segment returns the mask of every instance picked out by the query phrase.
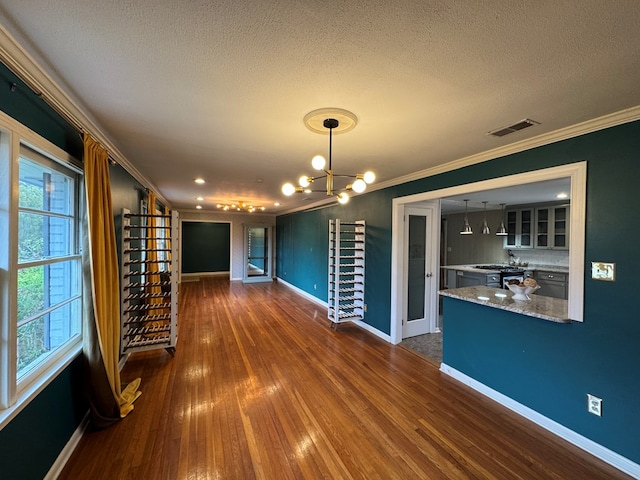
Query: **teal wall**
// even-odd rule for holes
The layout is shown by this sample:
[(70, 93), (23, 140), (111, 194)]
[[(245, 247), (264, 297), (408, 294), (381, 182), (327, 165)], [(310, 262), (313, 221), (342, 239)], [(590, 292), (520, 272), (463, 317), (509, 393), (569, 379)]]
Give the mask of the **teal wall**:
[(226, 272), (230, 271), (230, 223), (182, 221), (182, 252), (181, 273)]
[[(7, 425), (0, 432), (0, 449), (2, 460), (0, 468), (0, 477), (10, 479), (41, 479), (48, 471), (80, 423), (88, 408), (82, 392), (82, 360), (79, 356), (57, 377), (23, 410)], [(0, 110), (14, 118), (78, 159), (82, 158), (83, 150), (80, 135), (62, 119), (44, 102), (0, 63)], [(15, 91), (11, 91), (10, 86), (16, 82)]]
[[(73, 128), (27, 86), (0, 62), (0, 110), (36, 132), (77, 159), (81, 159), (83, 155), (83, 143), (79, 133)], [(15, 83), (15, 89), (10, 88)]]
[[(636, 289), (640, 259), (640, 224), (634, 220), (639, 207), (638, 184), (640, 177), (640, 122), (634, 122), (356, 197), (345, 207), (338, 206), (280, 216), (276, 220), (277, 276), (322, 300), (327, 301), (327, 222), (330, 217), (351, 220), (365, 219), (367, 224), (366, 281), (365, 302), (369, 305), (365, 321), (385, 334), (390, 332), (391, 252), (391, 212), (392, 198), (585, 160), (588, 170), (587, 182), (584, 323), (560, 325), (457, 300), (444, 299), (444, 363), (588, 438), (640, 464), (640, 444), (636, 439), (640, 426), (640, 323), (638, 319)], [(591, 261), (616, 262), (616, 282), (592, 281), (588, 268)], [(586, 412), (586, 393), (603, 398), (603, 417), (597, 417)], [(312, 290), (314, 282), (323, 289)]]
[[(88, 407), (83, 390), (83, 359), (80, 355), (7, 425), (0, 432), (0, 478), (15, 479), (40, 479), (45, 476), (87, 413)], [(83, 144), (80, 134), (0, 63), (0, 110), (14, 118), (78, 159), (83, 158)], [(147, 196), (144, 187), (121, 167), (115, 165), (110, 167), (112, 197), (117, 239), (119, 243), (121, 209), (126, 208), (139, 214), (141, 200)], [(16, 88), (12, 92), (10, 86), (16, 82)]]

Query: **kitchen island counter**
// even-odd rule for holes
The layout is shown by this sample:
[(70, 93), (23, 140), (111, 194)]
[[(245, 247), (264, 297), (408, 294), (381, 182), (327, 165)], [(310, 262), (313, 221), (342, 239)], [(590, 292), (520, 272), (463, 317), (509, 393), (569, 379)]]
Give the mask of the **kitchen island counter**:
[[(444, 266), (441, 266), (441, 269), (446, 270), (455, 270), (471, 272), (484, 273), (500, 273), (499, 270), (481, 269), (476, 266), (472, 265), (448, 265)], [(505, 263), (504, 267), (509, 267)]]
[(471, 302), (490, 307), (509, 311), (520, 314), (558, 323), (570, 323), (571, 321), (568, 316), (568, 304), (567, 300), (535, 295), (535, 294), (530, 295), (530, 300), (513, 300), (512, 293), (507, 290), (483, 286), (473, 286), (469, 287), (449, 289), (439, 291), (440, 295)]

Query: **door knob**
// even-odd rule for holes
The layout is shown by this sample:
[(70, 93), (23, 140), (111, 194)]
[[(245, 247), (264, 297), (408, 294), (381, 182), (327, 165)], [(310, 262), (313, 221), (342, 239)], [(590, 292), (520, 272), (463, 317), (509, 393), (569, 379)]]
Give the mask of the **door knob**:
[(432, 277), (432, 273), (428, 273), (424, 276), (427, 278)]

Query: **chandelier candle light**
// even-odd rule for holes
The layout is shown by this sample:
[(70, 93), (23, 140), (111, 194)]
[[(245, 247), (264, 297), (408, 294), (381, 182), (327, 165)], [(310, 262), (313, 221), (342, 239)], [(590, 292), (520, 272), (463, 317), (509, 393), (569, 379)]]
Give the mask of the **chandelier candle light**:
[[(290, 183), (283, 184), (282, 193), (287, 196), (297, 193), (326, 192), (326, 196), (335, 196), (340, 204), (346, 204), (349, 200), (349, 192), (361, 193), (366, 190), (367, 185), (375, 181), (375, 174), (370, 171), (360, 174), (334, 174), (332, 167), (332, 140), (334, 132), (343, 133), (355, 127), (357, 119), (353, 113), (340, 109), (320, 109), (311, 112), (304, 117), (305, 126), (316, 133), (326, 133), (317, 124), (322, 118), (322, 127), (328, 130), (329, 136), (329, 152), (328, 169), (326, 159), (319, 154), (312, 158), (312, 166), (315, 170), (324, 172), (324, 175), (316, 176), (303, 175), (299, 179), (297, 187)], [(335, 188), (334, 178), (350, 178), (354, 180), (343, 188)], [(326, 189), (320, 190), (310, 189), (312, 182), (326, 178)], [(339, 118), (343, 121), (341, 125)]]
[(244, 202), (237, 202), (239, 203), (223, 204), (217, 204), (217, 208), (226, 211), (246, 211), (250, 213), (253, 213), (257, 211), (264, 211), (266, 207), (260, 206), (255, 206), (251, 204)]

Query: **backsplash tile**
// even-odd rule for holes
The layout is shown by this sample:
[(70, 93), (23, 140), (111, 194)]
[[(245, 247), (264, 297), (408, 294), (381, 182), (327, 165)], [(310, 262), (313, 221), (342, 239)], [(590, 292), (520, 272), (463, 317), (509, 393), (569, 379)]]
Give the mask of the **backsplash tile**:
[[(520, 258), (521, 262), (528, 262), (529, 264), (561, 266), (569, 266), (569, 252), (566, 250), (549, 250), (527, 249), (513, 249), (512, 252), (516, 257)], [(504, 261), (508, 261), (508, 258)]]

